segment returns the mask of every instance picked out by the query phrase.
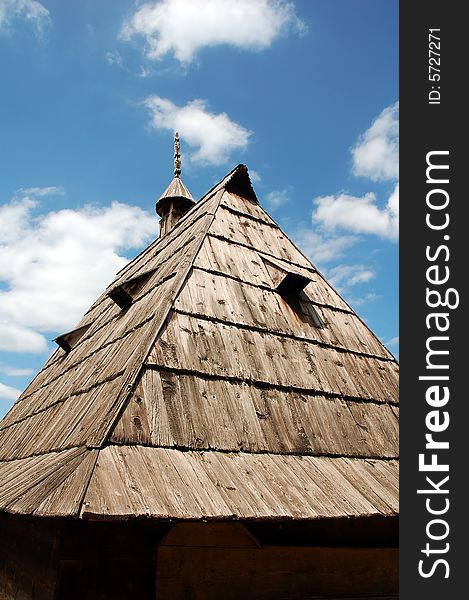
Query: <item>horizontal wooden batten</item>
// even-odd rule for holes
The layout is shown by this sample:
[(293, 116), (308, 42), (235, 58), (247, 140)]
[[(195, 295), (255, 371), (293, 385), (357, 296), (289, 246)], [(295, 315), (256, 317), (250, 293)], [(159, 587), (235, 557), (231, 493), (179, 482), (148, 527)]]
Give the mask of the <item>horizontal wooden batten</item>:
[[(209, 234), (207, 235), (194, 263), (195, 267), (208, 270), (216, 271), (227, 276), (247, 283), (272, 288), (276, 287), (270, 275), (264, 262), (264, 258), (273, 259), (272, 255), (255, 248), (237, 243), (230, 239)], [(311, 265), (307, 268), (296, 264), (292, 266), (299, 272), (312, 279), (312, 283), (305, 288), (309, 298), (317, 304), (333, 307), (348, 312), (352, 312), (350, 307), (344, 301)], [(292, 267), (290, 262), (276, 259), (287, 270)]]
[(221, 380), (237, 384), (247, 384), (261, 390), (275, 390), (282, 393), (292, 392), (307, 396), (321, 396), (332, 399), (339, 399), (357, 403), (382, 405), (385, 404), (399, 412), (399, 406), (398, 402), (389, 401), (384, 403), (382, 401), (369, 398), (347, 396), (338, 392), (318, 392), (314, 389), (278, 383), (276, 384), (259, 380), (255, 380), (240, 376), (235, 376), (223, 374), (214, 374), (192, 369), (169, 367), (148, 362), (144, 365), (146, 369), (161, 372), (173, 373), (179, 376), (192, 376), (209, 381), (217, 381)]
[(195, 520), (202, 519), (312, 519), (332, 517), (372, 515), (395, 515), (397, 511), (396, 490), (398, 479), (397, 462), (323, 457), (207, 452), (172, 450), (139, 446), (110, 446), (100, 451), (96, 467), (84, 498), (82, 516), (89, 518), (126, 518), (133, 516)]
[(251, 384), (220, 379), (208, 379), (197, 375), (147, 369), (110, 437), (111, 442), (123, 444), (136, 443), (155, 446), (231, 451), (301, 454), (396, 458), (398, 454), (398, 417), (387, 404), (372, 404), (291, 391), (257, 387)]
[[(276, 290), (253, 285), (195, 268), (175, 303), (176, 310), (240, 326), (250, 326), (277, 335), (281, 334), (322, 344), (344, 350), (394, 361), (392, 356), (360, 320), (356, 315), (317, 305), (308, 306), (308, 300), (300, 299), (295, 310)], [(316, 311), (316, 319), (311, 315), (311, 311)], [(318, 327), (318, 320), (325, 326)]]
[(233, 192), (226, 192), (223, 196), (221, 204), (235, 211), (240, 212), (245, 215), (253, 217), (265, 222), (268, 224), (273, 225), (278, 227), (274, 220), (267, 214), (257, 201), (243, 197)]
[[(233, 201), (233, 197), (237, 196), (226, 192), (220, 205), (222, 207), (233, 214), (246, 219), (251, 219), (265, 226), (280, 230), (279, 226), (272, 220), (268, 218), (267, 214), (262, 209), (259, 205), (255, 206), (257, 210), (248, 209), (245, 203), (241, 207), (239, 201)], [(242, 202), (244, 199), (238, 199)]]
[(237, 600), (241, 599), (270, 600), (274, 599), (291, 600), (295, 599), (310, 600), (399, 600), (398, 576), (399, 572), (399, 556), (397, 548), (342, 548), (319, 547), (315, 544), (308, 547), (281, 547), (269, 545), (262, 548), (240, 548), (194, 547), (190, 543), (185, 547), (158, 547), (157, 562), (158, 600), (170, 600), (185, 598), (199, 598), (198, 591), (203, 590), (203, 600)]
[(302, 342), (325, 348), (333, 349), (338, 353), (346, 353), (359, 356), (383, 361), (396, 363), (395, 359), (390, 356), (382, 356), (365, 352), (355, 349), (331, 343), (326, 342), (307, 336), (296, 335), (292, 333), (271, 330), (261, 326), (252, 324), (245, 324), (228, 319), (216, 317), (193, 311), (189, 312), (175, 308), (173, 313), (194, 318), (213, 323), (218, 323), (229, 326), (233, 326), (239, 329), (266, 334), (281, 338), (285, 338)]
[(303, 255), (288, 239), (280, 230), (266, 225), (261, 222), (243, 216), (220, 206), (215, 219), (209, 231), (211, 235), (218, 235), (246, 245), (255, 248), (262, 248), (274, 256), (297, 264), (304, 267), (309, 268), (311, 264)]
[[(240, 377), (250, 380), (310, 389), (315, 391), (387, 402), (398, 402), (397, 366), (393, 362), (344, 352), (297, 340), (200, 319), (183, 314), (174, 313), (150, 355), (147, 362), (176, 369), (185, 368), (216, 375)], [(219, 350), (214, 355), (213, 348)]]

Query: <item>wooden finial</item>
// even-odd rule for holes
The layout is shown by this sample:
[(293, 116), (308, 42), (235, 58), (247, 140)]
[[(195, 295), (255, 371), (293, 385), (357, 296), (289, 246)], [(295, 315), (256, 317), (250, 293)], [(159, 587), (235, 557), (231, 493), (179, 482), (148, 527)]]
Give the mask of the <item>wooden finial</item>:
[(178, 132), (175, 132), (174, 141), (174, 176), (179, 178), (181, 173), (181, 166), (180, 147), (179, 136)]

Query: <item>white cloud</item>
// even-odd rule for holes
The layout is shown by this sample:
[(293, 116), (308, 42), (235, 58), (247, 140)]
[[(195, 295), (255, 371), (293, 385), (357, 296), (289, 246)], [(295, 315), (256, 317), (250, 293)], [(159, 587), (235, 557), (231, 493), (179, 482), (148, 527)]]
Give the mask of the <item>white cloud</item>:
[(375, 276), (375, 272), (365, 265), (357, 264), (341, 264), (329, 269), (327, 275), (331, 284), (336, 287), (350, 287), (360, 283), (365, 283), (371, 280)]
[(191, 160), (205, 164), (211, 164), (218, 165), (227, 162), (231, 153), (235, 150), (242, 150), (247, 147), (251, 132), (230, 119), (226, 113), (215, 114), (209, 111), (204, 100), (196, 99), (181, 107), (177, 106), (169, 100), (156, 96), (151, 96), (146, 99), (144, 104), (150, 110), (152, 126), (156, 129), (165, 129), (179, 132), (181, 138), (190, 146), (196, 149), (190, 156)]
[(13, 387), (4, 384), (0, 382), (0, 399), (4, 399), (6, 400), (13, 401), (17, 399), (21, 393), (21, 391)]
[(311, 260), (314, 264), (319, 265), (342, 257), (347, 249), (357, 242), (357, 238), (353, 236), (328, 236), (317, 231), (313, 231), (305, 227), (299, 227), (293, 234), (294, 241)]
[(265, 197), (268, 205), (271, 210), (275, 210), (289, 202), (290, 198), (289, 193), (287, 189), (281, 190), (275, 190), (268, 193)]
[(249, 169), (249, 175), (252, 182), (252, 183), (256, 184), (260, 183), (262, 179), (259, 173), (253, 169)]
[(396, 220), (398, 226), (399, 214), (399, 183), (397, 183), (394, 188), (392, 193), (388, 200), (386, 208), (391, 218)]
[(26, 197), (24, 196), (41, 197), (55, 195), (64, 195), (65, 192), (62, 186), (51, 186), (47, 187), (41, 187), (21, 188), (17, 190), (15, 196)]
[(0, 373), (7, 376), (12, 377), (18, 377), (29, 376), (33, 374), (34, 370), (30, 368), (19, 368), (0, 363)]
[(149, 59), (157, 60), (171, 53), (182, 63), (190, 63), (199, 50), (204, 47), (212, 47), (223, 44), (246, 50), (261, 50), (269, 47), (275, 38), (286, 31), (291, 30), (301, 33), (306, 32), (306, 26), (296, 15), (293, 3), (283, 0), (162, 0), (143, 4), (122, 26), (121, 37), (125, 40), (129, 40), (135, 36), (142, 36), (146, 42), (145, 53)]
[(63, 195), (64, 191), (62, 187), (53, 186), (45, 187), (21, 188), (17, 190), (13, 199), (10, 203), (0, 206), (0, 245), (4, 244), (9, 241), (16, 240), (26, 232), (22, 229), (27, 225), (29, 212), (37, 205), (37, 199), (46, 196)]
[(116, 50), (114, 51), (108, 51), (105, 56), (106, 61), (109, 65), (113, 66), (113, 65), (121, 67), (123, 63), (122, 55), (121, 57), (120, 53)]
[(387, 239), (397, 239), (399, 230), (399, 190), (397, 183), (385, 207), (381, 210), (376, 203), (376, 195), (371, 192), (361, 197), (357, 197), (346, 194), (333, 195), (321, 197), (314, 199), (315, 209), (312, 216), (314, 222), (321, 224), (325, 229), (330, 231), (340, 228), (359, 234), (374, 234)]
[(45, 30), (51, 23), (49, 12), (41, 3), (36, 0), (0, 0), (0, 29), (8, 28), (16, 20), (21, 19), (30, 23), (35, 30), (37, 36), (41, 37)]
[[(16, 323), (4, 320), (4, 316), (0, 321), (0, 350), (8, 352), (22, 352), (39, 353), (44, 352), (47, 348), (47, 342), (45, 337), (29, 327)], [(3, 314), (3, 308), (1, 305), (2, 297), (6, 293), (0, 290), (0, 308)], [(14, 291), (9, 297), (14, 301)], [(6, 317), (10, 316), (6, 313)]]
[(140, 65), (140, 69), (138, 73), (138, 76), (143, 79), (148, 77), (153, 74), (153, 71), (145, 66), (144, 65)]
[[(367, 304), (376, 300), (381, 297), (379, 295), (373, 292), (367, 292), (364, 296), (356, 297), (351, 297), (349, 294), (347, 301), (351, 306), (356, 307), (363, 306), (361, 305)], [(366, 323), (366, 318), (365, 321)]]
[(353, 170), (355, 175), (367, 177), (374, 181), (398, 179), (399, 162), (399, 102), (384, 109), (368, 130), (362, 135), (352, 151), (353, 157)]
[(0, 208), (0, 222), (5, 226), (0, 229), (0, 301), (0, 330), (1, 350), (21, 352), (42, 352), (48, 347), (43, 332), (60, 332), (71, 328), (119, 269), (129, 261), (119, 252), (141, 246), (157, 234), (157, 220), (139, 208), (116, 202), (107, 207), (101, 208), (86, 206), (80, 209), (52, 211), (38, 216), (33, 215), (33, 210), (39, 203), (28, 197), (21, 199), (17, 198)]
[(398, 346), (399, 344), (399, 336), (396, 336), (385, 342), (386, 347), (387, 346)]

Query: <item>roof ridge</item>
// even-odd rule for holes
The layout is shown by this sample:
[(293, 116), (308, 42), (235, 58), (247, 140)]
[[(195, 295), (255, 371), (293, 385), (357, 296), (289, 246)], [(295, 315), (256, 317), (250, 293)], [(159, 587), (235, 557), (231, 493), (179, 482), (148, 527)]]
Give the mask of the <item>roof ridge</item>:
[[(165, 308), (164, 313), (160, 319), (155, 320), (155, 325), (149, 332), (147, 338), (148, 342), (144, 345), (144, 351), (137, 352), (133, 359), (133, 364), (129, 368), (129, 374), (125, 378), (116, 398), (116, 404), (121, 403), (120, 409), (116, 411), (113, 417), (110, 421), (101, 443), (100, 448), (97, 448), (98, 452), (108, 445), (109, 438), (113, 430), (127, 406), (138, 383), (145, 368), (145, 362), (155, 343), (170, 313), (179, 294), (183, 288), (190, 274), (194, 262), (200, 250), (212, 223), (220, 204), (223, 193), (221, 193), (214, 203), (212, 211), (207, 213), (207, 223), (205, 224), (199, 240), (191, 257), (180, 273), (179, 280), (174, 287), (171, 300)], [(96, 467), (97, 460), (87, 474), (87, 480), (84, 485), (88, 489)], [(84, 494), (81, 500), (78, 514), (81, 514), (84, 509), (84, 501), (86, 494)], [(200, 202), (196, 206), (201, 207)], [(207, 198), (203, 200), (208, 200), (211, 198)]]
[(109, 425), (106, 433), (103, 437), (101, 448), (105, 445), (111, 432), (118, 421), (132, 394), (145, 367), (145, 362), (159, 335), (170, 313), (179, 294), (183, 288), (189, 276), (194, 262), (201, 248), (221, 201), (222, 192), (214, 203), (213, 211), (206, 214), (209, 216), (193, 253), (179, 274), (179, 279), (173, 289), (172, 298), (165, 308), (164, 315), (156, 321), (156, 325), (149, 332), (147, 338), (149, 341), (145, 346), (145, 350), (137, 353), (133, 360), (133, 365), (129, 368), (131, 372), (121, 388), (119, 395), (124, 393), (124, 387), (127, 393), (121, 407), (116, 413)]
[[(109, 421), (98, 442), (91, 447), (85, 442), (75, 447), (75, 451), (81, 451), (84, 459), (91, 449), (98, 453), (108, 445), (108, 439), (132, 396), (144, 369), (146, 358), (151, 351), (168, 317), (179, 294), (182, 290), (191, 272), (194, 262), (197, 257), (220, 205), (224, 191), (223, 187), (207, 194), (196, 206), (198, 210), (207, 211), (200, 217), (206, 221), (202, 223), (201, 230), (196, 234), (198, 238), (190, 254), (185, 256), (180, 264), (168, 295), (168, 302), (163, 305), (163, 309), (160, 315), (155, 315), (145, 336), (145, 341), (137, 348), (124, 371), (121, 375), (122, 379), (113, 404), (115, 408), (109, 415)], [(92, 480), (97, 461), (93, 461), (82, 480), (83, 492), (79, 501), (78, 514), (82, 511), (86, 491)], [(51, 496), (62, 485), (64, 477), (56, 477), (47, 497)], [(59, 450), (46, 452), (40, 455), (44, 457), (48, 454), (56, 454), (62, 452)], [(117, 275), (115, 279), (120, 279)]]

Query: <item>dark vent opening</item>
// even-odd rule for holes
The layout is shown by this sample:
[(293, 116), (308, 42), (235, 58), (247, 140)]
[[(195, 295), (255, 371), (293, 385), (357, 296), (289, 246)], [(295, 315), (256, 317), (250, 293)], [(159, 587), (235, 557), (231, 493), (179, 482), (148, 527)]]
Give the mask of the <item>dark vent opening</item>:
[(277, 287), (277, 291), (283, 298), (287, 300), (290, 298), (297, 298), (301, 291), (307, 286), (310, 281), (309, 279), (299, 274), (288, 272)]
[(59, 336), (53, 340), (59, 346), (68, 354), (76, 345), (81, 338), (90, 327), (92, 323), (90, 323), (69, 332), (63, 334)]
[(312, 326), (320, 328), (324, 327), (324, 323), (312, 305), (310, 300), (303, 290), (310, 283), (310, 279), (297, 273), (288, 272), (279, 284), (276, 289), (284, 300), (303, 322), (307, 323)]
[(120, 286), (109, 292), (108, 296), (123, 310), (127, 309), (132, 303), (132, 296), (123, 289), (124, 288)]
[(128, 309), (132, 303), (135, 295), (139, 293), (150, 278), (155, 273), (156, 269), (152, 269), (141, 274), (117, 286), (106, 294), (123, 310)]

